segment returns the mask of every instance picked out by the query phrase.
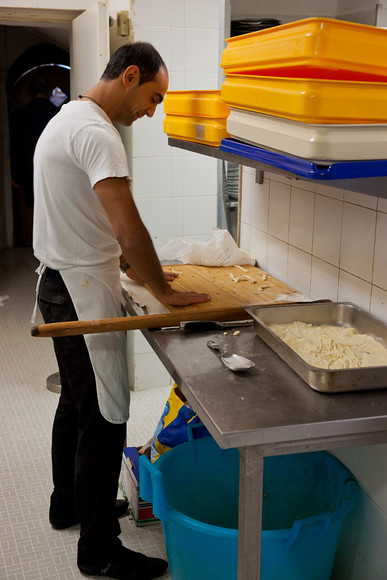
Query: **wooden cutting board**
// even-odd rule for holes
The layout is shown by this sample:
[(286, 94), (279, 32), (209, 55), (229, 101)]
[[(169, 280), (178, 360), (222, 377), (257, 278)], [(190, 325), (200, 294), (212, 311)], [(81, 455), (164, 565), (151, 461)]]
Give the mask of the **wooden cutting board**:
[(173, 288), (183, 291), (194, 291), (211, 295), (211, 301), (182, 307), (167, 306), (171, 313), (184, 312), (191, 312), (193, 320), (195, 313), (214, 310), (218, 311), (239, 308), (243, 311), (244, 306), (278, 303), (278, 296), (285, 294), (294, 294), (295, 290), (256, 267), (248, 265), (240, 267), (235, 266), (227, 267), (212, 267), (188, 265), (163, 266), (164, 271), (182, 272), (178, 278), (171, 284)]

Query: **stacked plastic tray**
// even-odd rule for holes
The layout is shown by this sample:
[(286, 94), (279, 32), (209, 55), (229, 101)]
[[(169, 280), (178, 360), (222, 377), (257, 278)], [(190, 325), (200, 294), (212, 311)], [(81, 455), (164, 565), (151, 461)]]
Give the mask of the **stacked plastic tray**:
[(164, 110), (166, 114), (164, 122), (164, 131), (168, 136), (173, 138), (196, 142), (212, 146), (218, 147), (223, 139), (229, 136), (226, 126), (226, 123), (230, 110), (221, 98), (220, 90), (203, 91), (197, 90), (195, 91), (169, 91), (166, 96), (164, 102)]
[(231, 136), (241, 141), (276, 151), (322, 162), (387, 159), (387, 30), (370, 26), (320, 18), (312, 18), (230, 38), (222, 56), (221, 65), (226, 75), (221, 90), (221, 97), (231, 109), (227, 122), (227, 129)]

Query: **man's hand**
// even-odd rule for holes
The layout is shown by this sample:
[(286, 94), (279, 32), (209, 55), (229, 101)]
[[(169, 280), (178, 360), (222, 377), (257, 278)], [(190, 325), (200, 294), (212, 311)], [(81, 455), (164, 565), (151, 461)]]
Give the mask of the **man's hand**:
[[(184, 292), (175, 290), (168, 285), (168, 291), (155, 297), (163, 303), (175, 306), (185, 306), (191, 304), (209, 301), (212, 298), (207, 294), (192, 292)], [(143, 283), (140, 277), (134, 272), (133, 268), (129, 267), (125, 272), (128, 277), (138, 282)], [(164, 271), (164, 277), (166, 281), (174, 281), (180, 274), (171, 271)]]
[(170, 271), (164, 271), (164, 276), (165, 280), (170, 281), (172, 281), (179, 277), (179, 273), (177, 273)]
[(160, 302), (174, 306), (186, 306), (186, 305), (210, 301), (211, 299), (210, 295), (202, 293), (192, 292), (183, 292), (175, 290), (170, 287), (170, 292), (164, 294), (156, 295), (156, 297)]

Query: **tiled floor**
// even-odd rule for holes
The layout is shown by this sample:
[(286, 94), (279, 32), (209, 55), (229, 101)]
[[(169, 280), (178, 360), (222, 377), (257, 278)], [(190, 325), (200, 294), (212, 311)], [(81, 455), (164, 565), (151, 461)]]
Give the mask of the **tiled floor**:
[[(83, 578), (76, 567), (76, 545), (79, 532), (78, 526), (61, 532), (53, 530), (47, 520), (48, 500), (51, 490), (50, 443), (52, 419), (59, 395), (46, 389), (46, 378), (57, 370), (51, 339), (32, 338), (30, 334), (30, 320), (33, 308), (36, 279), (35, 269), (37, 265), (30, 248), (17, 248), (0, 251), (0, 580), (67, 580)], [(128, 424), (128, 445), (141, 445), (151, 437), (171, 387), (155, 389), (132, 392), (131, 417)], [(130, 517), (120, 519), (122, 531), (121, 538), (126, 546), (151, 556), (166, 557), (161, 525), (137, 528)], [(167, 573), (162, 580), (171, 578)]]

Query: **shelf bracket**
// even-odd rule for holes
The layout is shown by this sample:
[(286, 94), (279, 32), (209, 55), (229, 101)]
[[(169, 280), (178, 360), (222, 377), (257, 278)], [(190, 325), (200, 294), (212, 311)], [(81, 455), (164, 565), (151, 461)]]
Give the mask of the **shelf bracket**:
[(263, 184), (264, 178), (264, 171), (258, 168), (256, 170), (256, 174), (255, 183), (259, 184)]

